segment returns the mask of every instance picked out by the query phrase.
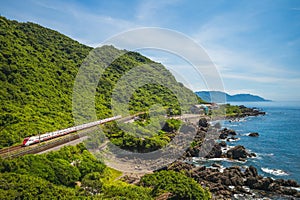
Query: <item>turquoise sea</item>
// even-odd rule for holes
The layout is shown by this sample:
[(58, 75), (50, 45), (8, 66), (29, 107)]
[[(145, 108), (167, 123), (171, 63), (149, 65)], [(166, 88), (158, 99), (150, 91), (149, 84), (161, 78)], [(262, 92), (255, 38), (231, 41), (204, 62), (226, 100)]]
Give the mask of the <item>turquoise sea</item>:
[[(233, 163), (225, 160), (217, 161), (225, 167), (232, 165), (245, 165), (247, 166), (252, 165), (256, 167), (261, 175), (265, 176), (269, 176), (274, 178), (293, 179), (300, 183), (300, 102), (257, 102), (253, 103), (243, 102), (234, 102), (235, 105), (244, 105), (248, 107), (255, 107), (261, 109), (266, 112), (266, 116), (250, 117), (236, 121), (231, 122), (227, 121), (224, 122), (224, 127), (234, 129), (237, 133), (240, 140), (226, 143), (231, 146), (242, 145), (252, 152), (257, 154), (257, 158), (250, 158), (246, 163), (238, 162)], [(247, 136), (251, 132), (258, 132), (260, 136), (256, 138)]]

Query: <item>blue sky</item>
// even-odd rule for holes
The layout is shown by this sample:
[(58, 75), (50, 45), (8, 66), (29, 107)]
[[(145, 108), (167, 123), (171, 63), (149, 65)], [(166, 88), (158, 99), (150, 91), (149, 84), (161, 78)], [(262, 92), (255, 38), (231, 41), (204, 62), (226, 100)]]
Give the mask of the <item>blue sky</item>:
[[(121, 32), (140, 27), (157, 27), (166, 28), (178, 31), (191, 38), (204, 48), (216, 66), (223, 80), (225, 90), (231, 94), (242, 93), (250, 93), (260, 95), (266, 98), (276, 100), (300, 100), (300, 0), (232, 0), (228, 1), (218, 0), (212, 1), (194, 0), (127, 1), (121, 0), (117, 1), (91, 0), (82, 1), (36, 0), (7, 0), (0, 2), (0, 14), (10, 19), (26, 22), (31, 21), (58, 31), (72, 38), (90, 46), (96, 46), (112, 36)], [(152, 52), (142, 52), (167, 66), (174, 65), (182, 66), (177, 73), (187, 77), (189, 76), (183, 62), (166, 55)], [(193, 90), (206, 90), (204, 86), (195, 84), (191, 86)]]

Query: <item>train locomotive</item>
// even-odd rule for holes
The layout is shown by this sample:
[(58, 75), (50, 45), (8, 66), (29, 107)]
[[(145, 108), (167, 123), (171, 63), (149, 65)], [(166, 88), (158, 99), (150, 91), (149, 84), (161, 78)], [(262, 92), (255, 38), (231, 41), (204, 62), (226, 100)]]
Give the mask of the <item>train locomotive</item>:
[(46, 133), (36, 136), (27, 137), (23, 140), (22, 145), (23, 146), (27, 146), (38, 143), (48, 140), (52, 139), (78, 131), (89, 128), (111, 121), (116, 120), (121, 118), (121, 115), (120, 115), (100, 120), (93, 122), (88, 123), (72, 127), (64, 129)]

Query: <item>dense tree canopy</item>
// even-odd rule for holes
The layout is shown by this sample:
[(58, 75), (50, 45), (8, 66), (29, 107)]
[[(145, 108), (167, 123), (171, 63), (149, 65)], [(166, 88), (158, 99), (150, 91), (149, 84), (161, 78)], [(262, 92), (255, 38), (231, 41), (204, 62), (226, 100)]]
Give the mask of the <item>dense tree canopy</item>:
[(144, 186), (151, 187), (153, 188), (152, 193), (156, 196), (157, 196), (162, 193), (166, 192), (170, 192), (171, 194), (171, 198), (169, 199), (187, 199), (192, 200), (196, 199), (203, 200), (210, 199), (210, 193), (206, 190), (205, 190), (195, 181), (191, 178), (188, 177), (183, 174), (176, 172), (172, 171), (168, 171), (162, 170), (164, 171), (156, 172), (153, 174), (149, 174), (144, 176), (142, 179), (140, 184)]
[[(91, 154), (81, 144), (77, 146), (67, 146), (58, 151), (51, 152), (47, 154), (39, 155), (28, 155), (23, 157), (7, 160), (0, 159), (0, 199), (61, 199), (87, 198), (92, 199), (108, 199), (114, 197), (121, 197), (125, 199), (143, 199), (141, 198), (152, 199), (150, 193), (150, 189), (136, 186), (132, 186), (120, 181), (114, 181), (121, 173), (107, 167)], [(80, 188), (76, 185), (80, 183)]]
[[(72, 110), (72, 100), (74, 80), (82, 63), (92, 49), (73, 40), (57, 32), (32, 23), (20, 23), (0, 16), (0, 148), (18, 143), (25, 137), (69, 127), (74, 125)], [(208, 193), (190, 179), (181, 174), (162, 172), (143, 178), (143, 186), (130, 185), (117, 179), (121, 173), (107, 167), (86, 150), (83, 145), (65, 147), (60, 150), (41, 155), (28, 155), (18, 158), (4, 160), (0, 158), (0, 199), (142, 199), (154, 199), (161, 191), (168, 191), (175, 195), (174, 198), (193, 199), (206, 198)], [(98, 49), (108, 56), (101, 61), (94, 64), (103, 65), (112, 54), (122, 53), (123, 55), (112, 62), (99, 80), (95, 98), (95, 106), (98, 118), (104, 118), (112, 115), (111, 106), (112, 93), (120, 78), (133, 68), (147, 64), (145, 69), (154, 68), (156, 73), (149, 74), (150, 79), (156, 77), (168, 77), (166, 82), (173, 87), (167, 87), (162, 84), (145, 84), (135, 90), (129, 100), (128, 105), (131, 113), (146, 111), (145, 116), (140, 118), (136, 123), (141, 131), (147, 132), (144, 138), (137, 138), (120, 130), (114, 123), (107, 124), (104, 129), (111, 141), (125, 149), (147, 152), (163, 147), (170, 141), (180, 126), (180, 122), (176, 120), (168, 120), (160, 131), (144, 131), (148, 121), (149, 109), (154, 105), (159, 104), (165, 109), (167, 114), (180, 114), (183, 108), (173, 90), (181, 91), (182, 95), (187, 99), (196, 97), (193, 93), (175, 80), (171, 73), (161, 65), (135, 52), (129, 52), (125, 50), (119, 50), (111, 46), (105, 46)], [(117, 89), (121, 97), (126, 95), (129, 85)], [(188, 101), (183, 102), (185, 110), (190, 106)], [(162, 181), (165, 175), (166, 182)]]
[[(55, 31), (45, 28), (33, 23), (21, 23), (0, 17), (0, 83), (1, 87), (0, 94), (0, 147), (7, 146), (20, 142), (24, 137), (69, 127), (74, 125), (72, 110), (72, 100), (74, 80), (82, 63), (92, 49), (73, 40)], [(125, 50), (119, 50), (111, 46), (105, 46), (98, 49), (104, 56), (102, 60), (95, 60), (95, 64), (101, 66), (107, 62), (112, 55), (119, 54), (123, 54), (119, 58), (115, 59), (104, 72), (98, 83), (98, 87), (96, 88), (95, 103), (98, 118), (104, 118), (112, 115), (111, 110), (111, 96), (115, 86), (120, 78), (133, 68), (148, 64), (152, 71), (154, 72), (146, 76), (151, 78), (169, 77), (165, 82), (174, 88), (179, 90), (185, 98), (195, 97), (192, 91), (185, 88), (182, 84), (178, 83), (169, 71), (165, 69), (163, 65), (156, 63), (136, 52), (129, 52)], [(181, 111), (176, 95), (170, 89), (160, 84), (145, 84), (135, 90), (128, 102), (130, 110), (134, 113), (140, 111), (147, 111), (153, 104), (161, 104), (171, 114), (179, 114)], [(126, 85), (117, 89), (121, 96), (126, 94), (130, 85)]]

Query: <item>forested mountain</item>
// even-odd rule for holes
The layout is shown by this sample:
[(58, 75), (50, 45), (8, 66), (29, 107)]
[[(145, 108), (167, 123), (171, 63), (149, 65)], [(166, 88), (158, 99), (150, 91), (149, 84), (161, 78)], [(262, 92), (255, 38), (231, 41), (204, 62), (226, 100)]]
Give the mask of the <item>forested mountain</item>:
[(57, 32), (32, 23), (19, 23), (16, 21), (10, 21), (1, 16), (0, 21), (0, 83), (1, 87), (0, 104), (0, 141), (1, 145), (10, 145), (19, 141), (26, 136), (70, 126), (72, 122), (71, 108), (73, 80), (82, 61), (91, 49)]
[[(21, 23), (0, 17), (0, 83), (1, 87), (0, 94), (0, 147), (7, 146), (20, 142), (24, 137), (68, 127), (73, 126), (72, 105), (72, 100), (73, 84), (79, 68), (86, 57), (93, 48), (81, 44), (57, 32), (33, 23)], [(154, 62), (138, 53), (119, 50), (111, 46), (105, 46), (100, 50), (109, 55), (122, 52), (124, 55), (114, 61), (104, 73), (105, 75), (100, 79), (95, 100), (98, 118), (103, 118), (111, 115), (110, 104), (112, 89), (120, 77), (125, 73), (134, 67), (144, 64), (154, 64), (159, 73), (174, 77), (160, 64)], [(129, 106), (132, 111), (138, 111), (145, 110), (153, 104), (159, 103), (170, 109), (174, 114), (178, 114), (180, 111), (178, 102), (175, 95), (168, 89), (160, 85), (154, 85), (148, 84), (140, 88), (134, 94)], [(191, 91), (185, 88), (182, 84), (178, 84), (174, 78), (174, 85), (182, 91), (184, 96), (189, 97), (194, 95)], [(126, 88), (122, 91), (126, 93)]]
[[(81, 44), (57, 32), (32, 23), (21, 23), (0, 17), (0, 123), (0, 148), (18, 143), (26, 136), (73, 126), (72, 99), (74, 82), (79, 69), (92, 48)], [(142, 186), (131, 185), (120, 180), (121, 173), (106, 166), (83, 147), (83, 143), (76, 146), (66, 146), (60, 150), (41, 155), (26, 155), (22, 157), (11, 159), (0, 159), (0, 199), (139, 199), (155, 199), (163, 193), (172, 193), (174, 199), (207, 199), (211, 196), (207, 189), (205, 190), (191, 178), (186, 176), (182, 173), (170, 171), (163, 173), (155, 173), (144, 178)], [(111, 46), (104, 46), (99, 49), (104, 55), (123, 54), (106, 69), (96, 88), (95, 103), (98, 118), (104, 118), (112, 115), (111, 110), (111, 93), (120, 78), (132, 68), (145, 64), (151, 64), (157, 72), (153, 76), (165, 75), (169, 77), (169, 84), (180, 90), (185, 97), (196, 97), (193, 93), (181, 84), (177, 83), (173, 76), (160, 64), (154, 62), (138, 53), (119, 50)], [(170, 89), (158, 84), (146, 84), (134, 92), (129, 102), (129, 107), (132, 113), (147, 110), (152, 104), (162, 104), (170, 114), (177, 114), (181, 112), (177, 97)], [(171, 139), (163, 131), (158, 135), (145, 139), (141, 145), (139, 139), (121, 133), (112, 122), (106, 126), (104, 130), (114, 133), (112, 141), (124, 148), (139, 148), (146, 147), (150, 150), (162, 146)], [(176, 120), (170, 120), (163, 129), (167, 132), (176, 130), (181, 123)], [(127, 88), (123, 87), (118, 91), (122, 94), (126, 94)], [(99, 65), (104, 64), (98, 61)], [(200, 97), (196, 100), (201, 101)]]

